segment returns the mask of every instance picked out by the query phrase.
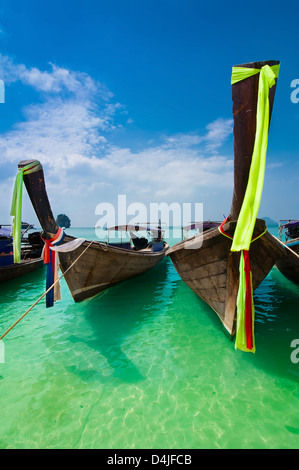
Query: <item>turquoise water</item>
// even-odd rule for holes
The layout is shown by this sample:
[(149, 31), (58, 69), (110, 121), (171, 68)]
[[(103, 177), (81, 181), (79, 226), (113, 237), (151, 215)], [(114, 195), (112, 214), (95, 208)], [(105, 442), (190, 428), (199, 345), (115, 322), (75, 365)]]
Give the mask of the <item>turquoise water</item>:
[[(299, 336), (298, 308), (299, 288), (290, 283), (274, 268), (255, 293), (256, 320), (256, 355), (234, 350), (234, 344), (225, 334), (215, 313), (181, 281), (170, 260), (167, 258), (151, 271), (116, 286), (96, 297), (82, 303), (74, 303), (64, 280), (61, 281), (62, 300), (46, 310), (44, 299), (4, 338), (5, 362), (0, 364), (0, 397), (1, 403), (0, 448), (84, 448), (129, 449), (262, 448), (297, 448), (299, 444), (299, 365), (291, 362), (291, 341)], [(0, 286), (1, 309), (0, 332), (4, 332), (45, 290), (45, 267), (31, 274)], [(68, 233), (95, 239), (92, 229), (73, 229)]]

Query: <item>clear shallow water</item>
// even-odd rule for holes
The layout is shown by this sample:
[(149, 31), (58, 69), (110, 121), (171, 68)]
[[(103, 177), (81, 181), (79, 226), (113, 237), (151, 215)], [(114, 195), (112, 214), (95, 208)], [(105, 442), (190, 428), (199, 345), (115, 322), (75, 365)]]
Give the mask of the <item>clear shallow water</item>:
[[(43, 299), (5, 338), (5, 363), (0, 365), (0, 400), (1, 405), (0, 448), (147, 448), (152, 449), (169, 448), (297, 448), (299, 444), (299, 364), (293, 364), (290, 359), (292, 339), (299, 338), (298, 317), (299, 288), (291, 284), (274, 268), (255, 292), (257, 351), (255, 355), (235, 350), (233, 342), (225, 335), (216, 315), (181, 280), (168, 257), (162, 263), (147, 273), (114, 287), (100, 295), (82, 303), (74, 303), (65, 282), (61, 282), (62, 300), (47, 310)], [(4, 332), (45, 290), (45, 271), (43, 267), (31, 275), (0, 285), (0, 331)], [(68, 233), (96, 239), (92, 229), (69, 229)]]

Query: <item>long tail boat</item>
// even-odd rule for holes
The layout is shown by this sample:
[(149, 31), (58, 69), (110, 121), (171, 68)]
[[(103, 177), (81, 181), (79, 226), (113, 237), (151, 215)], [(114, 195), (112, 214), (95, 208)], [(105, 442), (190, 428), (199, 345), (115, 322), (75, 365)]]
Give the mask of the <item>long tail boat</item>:
[(279, 237), (282, 241), (282, 234), (285, 233), (285, 238), (286, 256), (276, 262), (276, 266), (285, 277), (299, 286), (299, 220), (284, 220), (279, 222)]
[[(136, 235), (132, 240), (133, 244), (129, 246), (125, 243), (122, 248), (120, 244), (116, 246), (98, 241), (91, 241), (83, 240), (80, 245), (76, 245), (76, 238), (65, 234), (62, 238), (60, 229), (53, 216), (46, 190), (43, 168), (39, 161), (33, 160), (19, 162), (19, 171), (23, 171), (23, 179), (29, 196), (43, 231), (42, 237), (47, 247), (50, 247), (52, 256), (52, 249), (58, 249), (60, 266), (74, 300), (78, 302), (91, 297), (118, 283), (147, 271), (159, 263), (164, 257), (169, 246), (161, 237), (162, 229), (158, 227), (155, 231), (152, 242), (147, 244), (143, 243), (138, 245)], [(76, 248), (71, 251), (62, 251), (71, 241)], [(141, 230), (140, 226), (126, 228), (133, 231)], [(57, 248), (55, 240), (61, 240), (61, 244)]]
[[(36, 242), (35, 238), (36, 232), (29, 234), (27, 238), (23, 238), (23, 244), (21, 250), (21, 258), (19, 263), (15, 263), (13, 253), (13, 239), (11, 235), (11, 226), (0, 226), (0, 283), (8, 281), (24, 275), (33, 271), (42, 265), (43, 261), (41, 256), (42, 248), (42, 242), (39, 236)], [(22, 234), (24, 237), (24, 230)], [(29, 226), (31, 229), (33, 226)]]
[[(171, 258), (177, 271), (184, 282), (214, 310), (230, 335), (234, 336), (236, 332), (237, 309), (236, 308), (240, 274), (239, 270), (240, 258), (240, 251), (231, 251), (233, 237), (245, 196), (250, 173), (257, 126), (257, 108), (259, 88), (259, 77), (261, 69), (266, 66), (279, 66), (279, 61), (266, 61), (243, 64), (236, 66), (242, 69), (255, 69), (255, 74), (232, 84), (233, 115), (234, 123), (234, 190), (229, 217), (218, 227), (205, 231), (200, 235), (181, 241), (170, 248), (167, 253)], [(264, 220), (254, 218), (255, 224), (249, 251), (252, 280), (252, 290), (256, 289), (267, 275), (277, 260), (285, 256), (285, 250), (283, 244), (266, 230), (266, 226)], [(274, 85), (270, 88), (268, 97), (269, 103), (269, 123), (272, 110), (276, 85), (276, 80)]]

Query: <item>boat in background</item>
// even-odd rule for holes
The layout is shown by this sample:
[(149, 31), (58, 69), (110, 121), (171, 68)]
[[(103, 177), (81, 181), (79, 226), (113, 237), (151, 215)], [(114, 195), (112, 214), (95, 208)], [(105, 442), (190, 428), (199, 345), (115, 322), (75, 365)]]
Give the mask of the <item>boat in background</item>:
[(26, 224), (25, 229), (22, 223), (22, 226), (21, 263), (14, 263), (13, 248), (13, 239), (11, 235), (11, 226), (5, 225), (0, 226), (0, 283), (11, 280), (24, 275), (35, 270), (42, 265), (43, 261), (41, 256), (43, 245), (39, 232), (29, 233), (29, 230), (34, 228), (34, 226)]
[[(279, 239), (285, 243), (285, 245), (292, 249), (295, 253), (299, 254), (299, 220), (289, 219), (287, 220), (280, 220), (279, 223)], [(283, 234), (284, 236), (284, 241), (283, 238)]]
[[(112, 227), (102, 227), (96, 226), (96, 228), (102, 228), (102, 230), (107, 232), (107, 245), (111, 246), (115, 246), (121, 248), (132, 249), (136, 251), (139, 251), (143, 249), (151, 249), (155, 252), (163, 250), (164, 244), (163, 238), (166, 231), (161, 227), (161, 220), (158, 224), (154, 224), (150, 222), (139, 224), (130, 225), (128, 224), (124, 225), (120, 225)], [(111, 233), (116, 232), (121, 234), (120, 241), (116, 242), (111, 242)], [(129, 239), (123, 240), (122, 235), (123, 231), (124, 232), (129, 235)], [(145, 234), (150, 237), (150, 241), (144, 236), (141, 236)], [(141, 232), (140, 236), (136, 235)]]
[(196, 235), (218, 227), (221, 225), (221, 222), (207, 220), (209, 221), (199, 222), (192, 222), (187, 225), (182, 227), (182, 240), (189, 238), (189, 232), (191, 231), (193, 232), (193, 236), (197, 236)]
[[(153, 236), (151, 242), (144, 243), (138, 236), (139, 226), (127, 227), (136, 235), (131, 236), (130, 243), (126, 242), (116, 244), (94, 241), (80, 240), (66, 234), (60, 244), (54, 248), (59, 254), (60, 267), (74, 300), (78, 302), (94, 296), (114, 285), (145, 272), (157, 265), (164, 257), (169, 246), (162, 238), (163, 229), (159, 227), (150, 230)], [(29, 196), (43, 231), (43, 239), (48, 246), (53, 249), (52, 244), (57, 238), (60, 230), (54, 218), (47, 195), (42, 165), (35, 160), (23, 161), (18, 164), (19, 169), (30, 166), (30, 173), (24, 172), (24, 182)], [(111, 226), (111, 230), (117, 228)], [(76, 239), (80, 244), (76, 244)]]
[(298, 285), (299, 285), (299, 220), (287, 219), (289, 220), (279, 220), (279, 238), (284, 244), (287, 249), (285, 257), (279, 260), (277, 260), (276, 265), (280, 272), (288, 279)]
[[(258, 73), (232, 85), (234, 132), (234, 189), (232, 203), (229, 216), (219, 227), (211, 228), (196, 236), (177, 243), (168, 250), (167, 255), (171, 258), (178, 273), (185, 283), (215, 311), (228, 333), (232, 336), (236, 334), (237, 307), (236, 309), (239, 281), (240, 251), (231, 251), (232, 241), (246, 191), (249, 176), (255, 139), (258, 95), (260, 74)], [(283, 244), (266, 230), (265, 220), (256, 219), (250, 250), (250, 264), (252, 276), (252, 290), (256, 289), (267, 275), (277, 260), (285, 256), (285, 250)], [(279, 61), (267, 61), (238, 65), (243, 69), (252, 68), (258, 70), (265, 66), (274, 67), (279, 65)], [(269, 118), (270, 120), (273, 105), (276, 83), (269, 90)]]

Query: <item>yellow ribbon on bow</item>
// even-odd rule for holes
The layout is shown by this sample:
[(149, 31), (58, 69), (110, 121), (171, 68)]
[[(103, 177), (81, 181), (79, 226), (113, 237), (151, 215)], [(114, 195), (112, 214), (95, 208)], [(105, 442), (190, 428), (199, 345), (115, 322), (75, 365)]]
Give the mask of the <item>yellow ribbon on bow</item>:
[(13, 218), (12, 225), (13, 247), (14, 255), (14, 263), (21, 263), (21, 227), (22, 199), (22, 195), (23, 177), (24, 173), (28, 174), (36, 171), (42, 167), (39, 162), (37, 163), (35, 162), (18, 169), (17, 175), (16, 175), (13, 193), (10, 214)]
[(280, 64), (271, 67), (266, 65), (259, 69), (255, 69), (239, 67), (233, 67), (231, 83), (233, 84), (252, 76), (260, 73), (259, 80), (256, 123), (256, 130), (254, 146), (247, 187), (237, 223), (233, 241), (231, 251), (249, 250), (252, 236), (260, 204), (262, 194), (266, 161), (266, 155), (268, 139), (269, 121), (269, 90), (275, 83), (276, 78), (278, 78)]
[[(279, 73), (280, 63), (271, 67), (266, 65), (259, 69), (240, 67), (233, 67), (231, 82), (232, 85), (236, 83), (259, 73), (259, 81), (257, 107), (256, 122), (256, 131), (253, 152), (248, 181), (244, 198), (236, 226), (232, 244), (231, 251), (242, 251), (240, 259), (239, 274), (239, 286), (237, 300), (237, 318), (236, 341), (236, 348), (245, 351), (255, 352), (254, 327), (254, 319), (255, 313), (252, 292), (252, 277), (250, 269), (249, 257), (247, 257), (251, 242), (262, 194), (264, 179), (268, 138), (269, 122), (269, 90), (275, 83)], [(251, 322), (251, 326), (249, 336), (248, 335), (248, 326)], [(245, 270), (245, 253), (246, 254), (247, 266)], [(246, 303), (250, 305), (248, 312)], [(247, 272), (247, 282), (245, 272), (245, 271)], [(248, 315), (251, 315), (250, 322)]]

